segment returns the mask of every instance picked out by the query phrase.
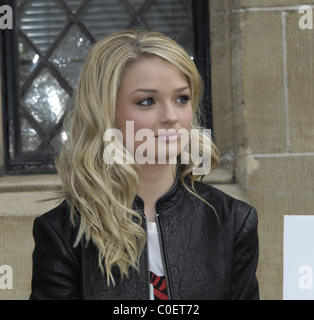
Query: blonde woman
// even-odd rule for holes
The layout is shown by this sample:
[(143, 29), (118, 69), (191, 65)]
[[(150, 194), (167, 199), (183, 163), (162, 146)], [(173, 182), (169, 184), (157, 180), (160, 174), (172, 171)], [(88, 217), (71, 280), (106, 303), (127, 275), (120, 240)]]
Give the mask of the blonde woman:
[(206, 132), (198, 127), (199, 105), (202, 94), (202, 81), (194, 63), (186, 52), (175, 42), (162, 34), (150, 31), (120, 31), (97, 42), (90, 51), (83, 67), (75, 94), (74, 107), (69, 116), (70, 128), (67, 141), (55, 162), (63, 184), (63, 201), (58, 207), (35, 219), (33, 231), (35, 242), (31, 299), (259, 299), (258, 284), (255, 274), (258, 257), (257, 216), (254, 208), (221, 192), (213, 187), (199, 182), (196, 178), (206, 172), (206, 159), (214, 167), (219, 164), (219, 152)]

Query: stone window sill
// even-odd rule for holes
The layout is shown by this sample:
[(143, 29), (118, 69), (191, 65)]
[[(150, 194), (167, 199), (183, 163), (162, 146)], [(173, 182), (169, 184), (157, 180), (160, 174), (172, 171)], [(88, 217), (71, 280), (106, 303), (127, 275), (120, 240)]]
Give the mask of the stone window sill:
[[(56, 191), (61, 190), (61, 182), (58, 175), (32, 175), (30, 176), (5, 176), (0, 178), (0, 201), (1, 205), (0, 210), (0, 215), (9, 216), (36, 216), (45, 212), (56, 206), (59, 202), (58, 200), (46, 201), (47, 199), (58, 196)], [(220, 168), (218, 168), (205, 177), (203, 181), (212, 185), (236, 198), (246, 201), (245, 195), (238, 185), (234, 181), (232, 175), (225, 170)]]

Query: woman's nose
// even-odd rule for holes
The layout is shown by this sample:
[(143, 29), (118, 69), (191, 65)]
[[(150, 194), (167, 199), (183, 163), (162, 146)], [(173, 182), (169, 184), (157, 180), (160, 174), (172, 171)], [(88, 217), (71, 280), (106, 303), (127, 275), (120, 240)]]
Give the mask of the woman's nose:
[(178, 120), (178, 116), (176, 111), (175, 106), (172, 105), (172, 103), (167, 103), (162, 107), (161, 116), (161, 122), (164, 124), (175, 124)]

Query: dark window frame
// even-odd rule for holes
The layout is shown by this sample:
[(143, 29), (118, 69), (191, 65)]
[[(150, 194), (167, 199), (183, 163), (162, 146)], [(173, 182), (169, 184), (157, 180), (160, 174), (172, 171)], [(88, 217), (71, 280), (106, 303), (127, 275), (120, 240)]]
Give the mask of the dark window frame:
[[(26, 174), (43, 174), (56, 173), (56, 171), (52, 157), (48, 155), (30, 155), (24, 154), (20, 155), (18, 152), (21, 142), (20, 135), (19, 109), (17, 100), (19, 96), (18, 69), (17, 63), (18, 59), (17, 32), (13, 29), (0, 30), (0, 43), (2, 99), (4, 150), (5, 173), (13, 175)], [(207, 128), (212, 128), (212, 110), (211, 95), (210, 62), (209, 19), (209, 0), (193, 0), (193, 14), (195, 49), (195, 62), (203, 78), (205, 86), (203, 105), (203, 125)], [(12, 130), (11, 134), (11, 138), (14, 142), (14, 159), (11, 158), (9, 152), (9, 130)], [(12, 0), (0, 1), (0, 5), (4, 4), (9, 5), (13, 8), (13, 12), (16, 12), (16, 1)], [(66, 88), (66, 83), (62, 86), (70, 93), (72, 88)], [(43, 66), (50, 64), (43, 58)], [(15, 14), (13, 14), (14, 26), (16, 25), (15, 20)], [(62, 31), (67, 33), (67, 27)], [(93, 40), (92, 35), (90, 35), (89, 39)], [(87, 35), (89, 30), (85, 30)], [(84, 24), (80, 27), (84, 28)], [(56, 43), (59, 43), (57, 38)]]

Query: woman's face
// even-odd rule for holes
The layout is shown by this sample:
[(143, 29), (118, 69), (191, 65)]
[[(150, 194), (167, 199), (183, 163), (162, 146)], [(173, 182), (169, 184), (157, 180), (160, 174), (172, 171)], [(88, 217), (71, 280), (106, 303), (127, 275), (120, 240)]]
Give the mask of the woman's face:
[(145, 159), (150, 163), (163, 163), (171, 158), (176, 158), (187, 143), (193, 115), (191, 101), (191, 94), (187, 78), (177, 67), (167, 61), (156, 56), (151, 57), (146, 57), (129, 65), (122, 78), (121, 85), (118, 92), (116, 110), (116, 120), (117, 128), (122, 132), (125, 146), (131, 153), (136, 156), (135, 160), (141, 164), (140, 156)]

